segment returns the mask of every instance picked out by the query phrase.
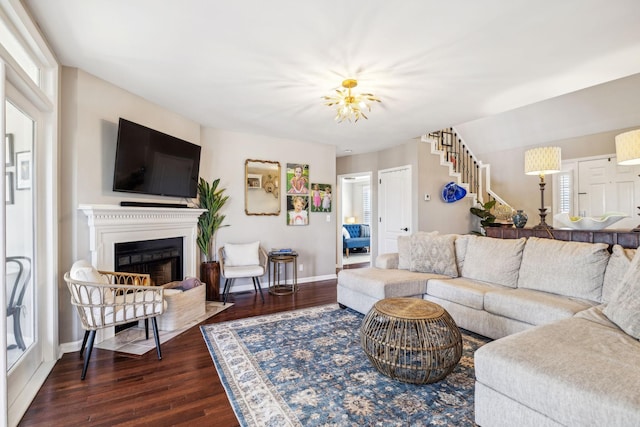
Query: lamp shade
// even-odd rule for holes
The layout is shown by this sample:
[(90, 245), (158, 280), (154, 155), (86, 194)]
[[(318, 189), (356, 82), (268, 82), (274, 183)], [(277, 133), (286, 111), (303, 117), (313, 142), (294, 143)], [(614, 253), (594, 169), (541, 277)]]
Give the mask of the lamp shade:
[(617, 162), (620, 165), (633, 165), (640, 164), (640, 129), (619, 134), (615, 138)]
[(538, 148), (531, 149), (525, 152), (525, 174), (530, 175), (545, 175), (561, 172), (561, 147), (540, 147)]

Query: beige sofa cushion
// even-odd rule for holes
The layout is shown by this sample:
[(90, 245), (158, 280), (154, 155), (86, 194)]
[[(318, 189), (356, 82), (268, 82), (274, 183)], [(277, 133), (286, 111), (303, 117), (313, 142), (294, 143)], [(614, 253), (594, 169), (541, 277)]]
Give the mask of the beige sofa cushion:
[(505, 288), (499, 285), (477, 281), (462, 277), (448, 279), (430, 279), (427, 283), (427, 295), (428, 295), (478, 310), (484, 310), (484, 299), (487, 292)]
[(523, 249), (525, 245), (525, 238), (517, 239), (502, 239), (478, 236), (468, 236), (467, 248), (461, 274), (464, 277), (514, 288), (516, 287), (518, 279), (518, 273), (522, 258)]
[(636, 252), (636, 249), (632, 249), (624, 248), (619, 245), (613, 245), (612, 252), (608, 262), (604, 277), (602, 295), (602, 302), (608, 302), (615, 293), (622, 281), (626, 272), (627, 271)]
[(640, 393), (635, 392), (640, 384), (640, 365), (637, 361), (640, 353), (640, 343), (619, 330), (584, 319), (573, 317), (505, 337), (482, 346), (474, 353), (475, 373), (477, 381), (565, 426), (637, 426), (640, 418)]
[(411, 271), (440, 274), (446, 275), (452, 277), (458, 277), (458, 272), (456, 263), (455, 248), (454, 242), (457, 236), (452, 234), (444, 235), (422, 234), (412, 236), (411, 265)]
[(398, 269), (409, 270), (411, 266), (411, 246), (412, 236), (400, 236), (397, 238), (398, 254)]
[(455, 241), (455, 245), (456, 261), (459, 274), (462, 274), (463, 267), (467, 249), (468, 243), (470, 238), (475, 237), (471, 235), (458, 235)]
[(426, 289), (427, 280), (431, 278), (445, 278), (448, 276), (432, 274), (422, 273), (394, 269), (364, 268), (362, 269), (355, 269), (341, 270), (338, 275), (338, 284), (355, 292), (369, 296), (378, 299), (393, 297), (406, 297), (425, 294)]
[(608, 304), (603, 311), (606, 316), (628, 334), (640, 340), (640, 251), (637, 251), (620, 285)]
[(608, 245), (603, 243), (587, 243), (555, 240), (544, 238), (529, 237), (523, 251), (522, 262), (519, 274), (518, 283), (519, 288), (538, 290), (556, 294), (599, 302), (601, 298), (604, 275), (609, 258)]
[(541, 325), (572, 317), (577, 313), (592, 307), (593, 303), (565, 297), (554, 294), (526, 289), (506, 289), (487, 292), (484, 298), (484, 309), (490, 313), (534, 325)]

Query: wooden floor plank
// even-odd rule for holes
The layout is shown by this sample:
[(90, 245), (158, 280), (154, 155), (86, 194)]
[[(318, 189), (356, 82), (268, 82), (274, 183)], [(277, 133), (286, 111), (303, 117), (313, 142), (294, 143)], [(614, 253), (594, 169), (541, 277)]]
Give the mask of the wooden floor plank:
[(102, 349), (94, 349), (85, 381), (80, 380), (83, 361), (78, 352), (64, 354), (57, 363), (20, 422), (19, 426), (74, 426), (78, 425), (119, 426), (234, 426), (238, 424), (199, 328), (200, 325), (328, 304), (336, 302), (336, 279), (300, 284), (300, 289), (296, 294), (287, 296), (274, 296), (264, 291), (265, 302), (254, 292), (231, 294), (230, 299), (234, 306), (190, 329), (162, 345), (163, 360), (158, 361), (155, 351), (134, 357)]

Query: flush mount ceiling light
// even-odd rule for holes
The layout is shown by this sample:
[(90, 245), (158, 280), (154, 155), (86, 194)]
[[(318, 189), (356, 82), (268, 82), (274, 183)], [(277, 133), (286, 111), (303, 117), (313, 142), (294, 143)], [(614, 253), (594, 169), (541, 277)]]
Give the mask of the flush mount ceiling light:
[(347, 79), (342, 82), (342, 86), (346, 89), (336, 89), (336, 95), (322, 97), (327, 101), (325, 105), (332, 107), (337, 107), (337, 113), (334, 119), (339, 122), (346, 120), (357, 122), (360, 118), (369, 119), (363, 111), (371, 111), (370, 102), (380, 102), (382, 101), (370, 93), (353, 94), (351, 90), (357, 86), (357, 80), (353, 79)]

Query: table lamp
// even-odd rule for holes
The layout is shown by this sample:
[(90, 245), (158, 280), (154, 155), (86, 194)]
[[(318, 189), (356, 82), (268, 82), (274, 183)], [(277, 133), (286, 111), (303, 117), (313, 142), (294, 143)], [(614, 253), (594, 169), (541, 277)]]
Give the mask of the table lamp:
[[(620, 165), (636, 165), (640, 164), (640, 129), (637, 129), (617, 135), (615, 139), (617, 163)], [(639, 225), (631, 231), (640, 232), (640, 225)]]
[(540, 147), (529, 150), (525, 152), (525, 174), (530, 175), (537, 175), (541, 178), (539, 185), (541, 197), (541, 206), (539, 209), (540, 223), (532, 228), (536, 229), (549, 229), (554, 228), (545, 222), (547, 213), (544, 204), (544, 191), (545, 185), (544, 176), (547, 175), (557, 173), (561, 171), (561, 147)]

